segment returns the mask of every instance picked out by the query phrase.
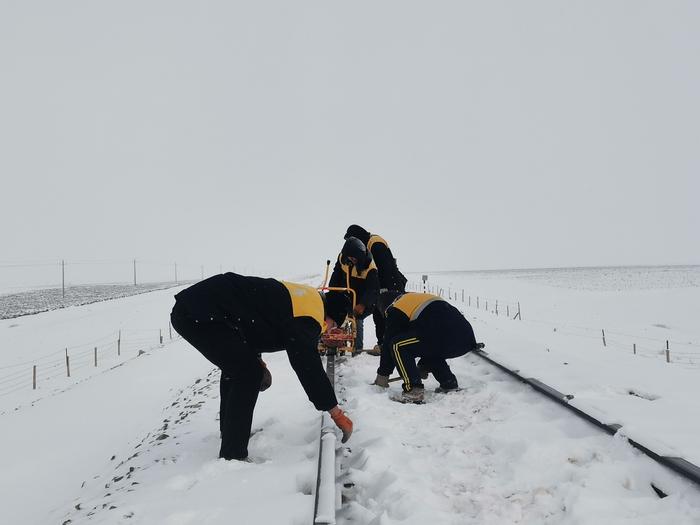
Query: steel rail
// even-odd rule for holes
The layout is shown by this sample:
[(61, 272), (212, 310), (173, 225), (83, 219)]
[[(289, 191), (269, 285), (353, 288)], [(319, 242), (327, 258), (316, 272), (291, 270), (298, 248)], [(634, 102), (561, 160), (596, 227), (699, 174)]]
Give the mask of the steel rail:
[[(321, 419), (317, 473), (313, 518), (313, 525), (335, 525), (336, 521), (337, 496), (336, 483), (336, 440), (335, 427), (327, 412), (323, 412)], [(334, 389), (335, 385), (334, 379), (335, 371), (335, 353), (331, 352), (326, 355), (326, 373)]]
[[(610, 435), (614, 435), (621, 429), (622, 425), (605, 423), (569, 403), (575, 396), (570, 394), (564, 394), (540, 381), (534, 378), (527, 378), (521, 375), (518, 370), (513, 370), (494, 360), (484, 350), (473, 350), (472, 353), (509, 375), (527, 384), (536, 391), (559, 404), (579, 417), (589, 422)], [(635, 448), (639, 450), (656, 462), (670, 469), (684, 478), (700, 486), (700, 467), (680, 457), (664, 456), (655, 452), (637, 441), (627, 437), (627, 441)], [(661, 498), (667, 495), (657, 487), (651, 485)]]

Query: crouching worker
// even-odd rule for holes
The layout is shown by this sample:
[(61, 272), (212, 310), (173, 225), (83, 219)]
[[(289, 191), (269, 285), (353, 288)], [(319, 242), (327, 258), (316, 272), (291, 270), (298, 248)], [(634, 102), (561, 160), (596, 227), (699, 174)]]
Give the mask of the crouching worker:
[[(374, 384), (388, 388), (388, 379), (395, 366), (403, 381), (403, 392), (399, 400), (403, 402), (423, 403), (424, 389), (422, 380), (428, 377), (427, 373), (432, 373), (440, 385), (436, 392), (443, 393), (458, 390), (458, 381), (445, 360), (461, 356), (477, 347), (473, 330), (470, 324), (458, 310), (440, 297), (431, 294), (419, 293), (384, 293), (380, 298), (378, 306), (386, 317), (386, 328), (377, 376)], [(417, 364), (415, 358), (421, 358)]]
[(343, 443), (351, 436), (353, 423), (339, 407), (331, 384), (323, 369), (317, 346), (319, 337), (325, 325), (330, 328), (343, 322), (349, 307), (340, 293), (327, 299), (313, 287), (276, 280), (226, 273), (206, 279), (178, 293), (171, 315), (172, 325), (179, 334), (222, 371), (220, 420), (221, 438), (220, 458), (246, 460), (254, 409), (259, 392), (270, 386), (272, 378), (259, 353), (286, 350), (290, 363), (309, 399), (319, 411), (328, 411), (336, 424), (343, 432)]

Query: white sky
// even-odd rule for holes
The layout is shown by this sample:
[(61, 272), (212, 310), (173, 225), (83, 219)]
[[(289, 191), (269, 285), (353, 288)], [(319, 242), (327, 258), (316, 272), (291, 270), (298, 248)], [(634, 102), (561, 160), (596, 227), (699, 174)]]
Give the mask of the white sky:
[(0, 1), (0, 176), (2, 180), (0, 263), (30, 260), (138, 259), (206, 266), (279, 276), (322, 271), (325, 259), (337, 255), (346, 226), (355, 222), (386, 237), (404, 270), (699, 263), (700, 79), (700, 3), (693, 1), (352, 1), (208, 1)]

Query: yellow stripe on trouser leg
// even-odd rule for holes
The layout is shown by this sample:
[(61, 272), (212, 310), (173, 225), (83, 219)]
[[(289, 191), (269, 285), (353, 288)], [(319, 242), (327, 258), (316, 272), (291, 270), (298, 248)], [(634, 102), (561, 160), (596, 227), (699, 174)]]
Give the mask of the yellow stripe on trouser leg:
[(411, 391), (411, 386), (410, 379), (405, 368), (403, 361), (400, 354), (399, 349), (402, 346), (419, 343), (419, 339), (414, 337), (399, 341), (393, 345), (393, 350), (399, 373), (404, 381), (406, 391)]

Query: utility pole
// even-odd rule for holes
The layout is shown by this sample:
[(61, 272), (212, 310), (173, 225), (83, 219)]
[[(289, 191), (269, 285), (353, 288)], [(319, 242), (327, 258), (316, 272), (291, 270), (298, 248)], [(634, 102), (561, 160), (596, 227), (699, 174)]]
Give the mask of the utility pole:
[(134, 282), (134, 286), (138, 285), (137, 284), (136, 273), (136, 259), (134, 259), (133, 262), (133, 268)]
[(63, 260), (61, 261), (62, 271), (62, 297), (65, 298), (65, 260)]
[(174, 263), (175, 277), (175, 281), (176, 285), (178, 283), (177, 268), (177, 263)]

